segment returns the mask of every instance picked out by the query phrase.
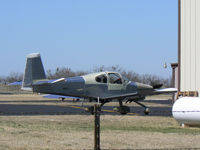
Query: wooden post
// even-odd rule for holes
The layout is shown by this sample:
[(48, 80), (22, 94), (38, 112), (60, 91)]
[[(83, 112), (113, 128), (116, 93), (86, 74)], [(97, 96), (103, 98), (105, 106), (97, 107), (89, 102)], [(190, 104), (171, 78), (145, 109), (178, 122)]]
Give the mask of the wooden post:
[(94, 107), (94, 150), (100, 150), (100, 108), (98, 104), (95, 104)]

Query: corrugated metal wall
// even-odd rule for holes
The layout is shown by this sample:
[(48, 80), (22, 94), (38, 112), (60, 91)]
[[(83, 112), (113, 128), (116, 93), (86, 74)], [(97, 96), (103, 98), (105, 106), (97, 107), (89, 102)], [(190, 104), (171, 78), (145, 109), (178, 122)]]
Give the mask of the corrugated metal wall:
[(181, 57), (180, 64), (181, 68), (180, 73), (180, 89), (181, 91), (192, 90), (196, 90), (200, 92), (200, 0), (181, 0), (181, 54), (180, 59)]

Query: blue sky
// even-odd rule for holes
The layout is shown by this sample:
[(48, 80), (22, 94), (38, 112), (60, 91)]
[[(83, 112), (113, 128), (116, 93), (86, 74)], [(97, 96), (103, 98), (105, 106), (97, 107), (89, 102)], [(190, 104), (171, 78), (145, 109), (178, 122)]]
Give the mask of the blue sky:
[[(54, 69), (57, 67), (69, 67), (74, 71), (83, 70), (88, 71), (93, 70), (94, 67), (103, 65), (105, 66), (118, 65), (127, 70), (134, 71), (141, 74), (150, 73), (165, 77), (171, 76), (171, 68), (169, 64), (177, 61), (177, 56), (178, 8), (178, 0), (88, 0), (19, 0), (15, 1), (11, 0), (0, 1), (0, 17), (1, 21), (0, 26), (0, 70), (1, 68), (0, 76), (8, 75), (12, 72), (23, 72), (25, 65), (26, 55), (33, 52), (40, 52), (42, 57), (45, 69)], [(164, 70), (163, 65), (166, 61), (168, 68)]]

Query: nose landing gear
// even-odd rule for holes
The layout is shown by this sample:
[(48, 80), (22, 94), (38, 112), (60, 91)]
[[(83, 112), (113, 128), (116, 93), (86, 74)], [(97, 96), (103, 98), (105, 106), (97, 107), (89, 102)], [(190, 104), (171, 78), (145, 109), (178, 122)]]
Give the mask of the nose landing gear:
[(148, 107), (146, 107), (144, 111), (144, 114), (147, 115), (151, 112), (150, 111)]
[(137, 101), (133, 101), (144, 108), (144, 114), (147, 115), (151, 112), (150, 111), (148, 107), (147, 107), (143, 104)]

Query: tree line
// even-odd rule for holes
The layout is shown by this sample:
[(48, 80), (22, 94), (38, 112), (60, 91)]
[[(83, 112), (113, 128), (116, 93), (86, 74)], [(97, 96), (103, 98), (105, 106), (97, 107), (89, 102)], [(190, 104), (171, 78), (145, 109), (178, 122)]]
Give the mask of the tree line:
[[(107, 71), (113, 71), (121, 73), (122, 75), (126, 77), (130, 80), (132, 81), (139, 82), (146, 84), (153, 85), (163, 84), (164, 87), (172, 87), (172, 81), (171, 77), (169, 78), (163, 78), (159, 76), (152, 74), (144, 74), (142, 75), (137, 73), (133, 71), (128, 71), (122, 68), (118, 65), (116, 65), (114, 66), (107, 67), (103, 66), (96, 67), (91, 71), (74, 71), (70, 68), (66, 67), (61, 67), (63, 68), (58, 67), (55, 69), (54, 70), (50, 69), (46, 71), (46, 75), (48, 79), (54, 79), (71, 77), (84, 75), (89, 73)], [(0, 84), (6, 84), (18, 81), (22, 81), (23, 77), (23, 75), (24, 74), (20, 73), (13, 72), (9, 74), (11, 75), (5, 76), (3, 77), (2, 75), (0, 78)]]

